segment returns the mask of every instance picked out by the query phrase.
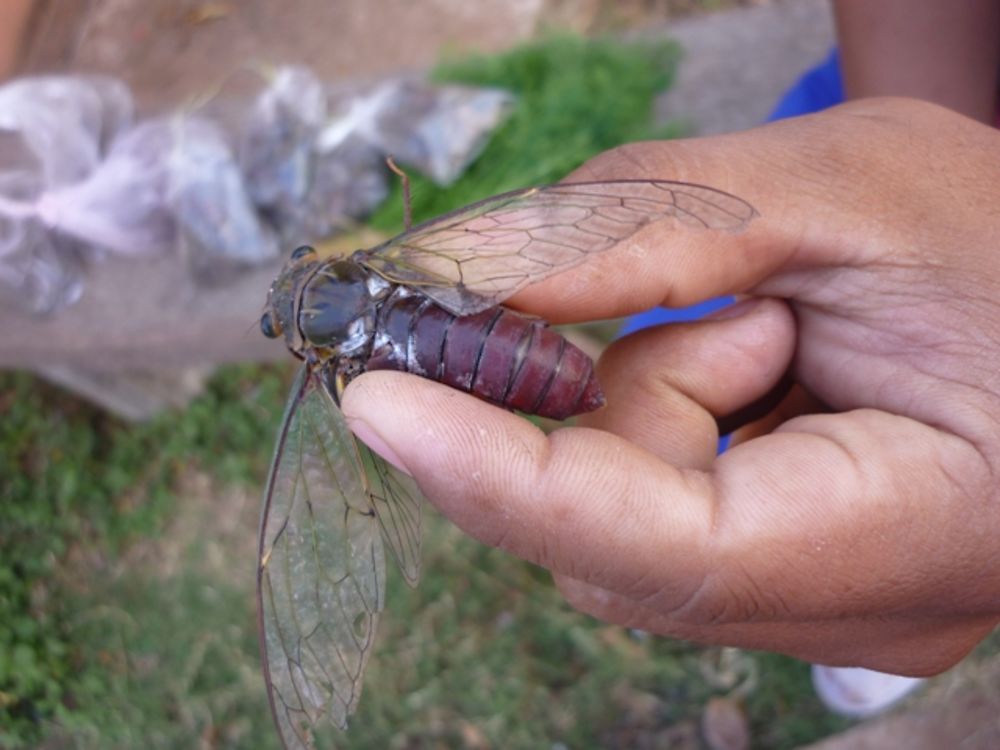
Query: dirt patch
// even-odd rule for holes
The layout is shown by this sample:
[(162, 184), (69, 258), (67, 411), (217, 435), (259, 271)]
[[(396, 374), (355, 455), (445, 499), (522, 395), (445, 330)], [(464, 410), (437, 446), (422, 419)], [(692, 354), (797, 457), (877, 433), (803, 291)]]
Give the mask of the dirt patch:
[(159, 536), (138, 542), (121, 558), (120, 565), (122, 571), (141, 572), (152, 578), (166, 579), (178, 575), (183, 569), (248, 590), (253, 586), (253, 561), (256, 556), (256, 537), (261, 495), (257, 490), (235, 484), (223, 485), (202, 471), (192, 468), (182, 473), (176, 480), (175, 492), (178, 502), (170, 523)]
[(233, 2), (182, 0), (93, 0), (79, 3), (46, 2), (38, 9), (22, 67), (25, 71), (68, 70), (105, 73), (122, 77), (135, 91), (142, 111), (156, 111), (182, 105), (243, 67), (292, 63), (312, 66), (325, 80), (357, 79), (426, 68), (445, 54), (497, 51), (532, 35), (544, 0), (483, 0), (477, 3), (447, 0), (414, 3), (407, 0), (382, 0), (370, 3), (333, 3), (326, 0), (301, 0), (282, 4), (258, 0)]

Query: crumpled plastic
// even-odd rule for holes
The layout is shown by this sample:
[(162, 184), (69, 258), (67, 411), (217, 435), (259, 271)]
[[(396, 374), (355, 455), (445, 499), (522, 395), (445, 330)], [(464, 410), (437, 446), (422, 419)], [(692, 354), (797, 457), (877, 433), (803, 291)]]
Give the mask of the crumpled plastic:
[(167, 191), (167, 157), (175, 147), (174, 136), (168, 119), (143, 122), (125, 132), (112, 142), (105, 158), (85, 179), (70, 185), (49, 190), (40, 195), (35, 205), (39, 219), (56, 233), (68, 235), (108, 251), (128, 256), (148, 256), (168, 252), (175, 246), (176, 226), (165, 202)]
[(196, 116), (172, 116), (143, 121), (114, 140), (107, 156), (86, 180), (42, 193), (34, 204), (35, 216), (56, 235), (71, 237), (78, 241), (125, 256), (149, 256), (179, 249), (197, 281), (216, 282), (232, 271), (273, 260), (280, 254), (275, 234), (258, 215), (244, 185), (242, 173), (222, 130), (211, 121)]
[(475, 157), (510, 108), (514, 98), (504, 91), (433, 85), (413, 80), (388, 82), (348, 95), (331, 90), (308, 67), (284, 66), (260, 77), (252, 95), (221, 104), (227, 113), (213, 116), (211, 106), (134, 123), (132, 95), (121, 81), (99, 76), (45, 76), (19, 79), (0, 87), (0, 300), (32, 314), (49, 314), (73, 303), (83, 292), (86, 266), (109, 254), (135, 257), (177, 252), (184, 258), (196, 283), (221, 283), (242, 270), (277, 258), (281, 247), (320, 241), (364, 217), (387, 197), (390, 182), (384, 158), (389, 155), (443, 185), (453, 182)]
[(383, 151), (355, 133), (346, 132), (342, 141), (328, 146), (320, 141), (320, 135), (330, 122), (329, 104), (332, 97), (321, 80), (306, 68), (290, 66), (277, 70), (254, 100), (238, 136), (240, 161), (250, 194), (261, 212), (275, 229), (284, 244), (293, 246), (325, 238), (347, 227), (372, 211), (388, 195), (388, 183)]
[(100, 162), (103, 148), (131, 121), (133, 109), (132, 97), (122, 82), (103, 76), (51, 76), (21, 78), (0, 87), (0, 162), (5, 166), (0, 173), (0, 301), (35, 314), (47, 314), (76, 302), (83, 290), (84, 257), (91, 252), (74, 240), (50, 230), (37, 210), (37, 203), (46, 190), (71, 185), (89, 176)]
[(173, 138), (167, 156), (165, 203), (177, 224), (183, 252), (196, 278), (205, 283), (220, 283), (234, 272), (275, 259), (281, 254), (278, 240), (273, 230), (259, 216), (246, 188), (241, 170), (219, 127), (209, 121), (194, 116), (166, 123)]
[(515, 102), (513, 94), (504, 90), (453, 85), (432, 85), (421, 80), (405, 79), (386, 82), (365, 93), (341, 101), (337, 114), (319, 136), (319, 149), (331, 149), (354, 134), (378, 150), (415, 169), (443, 187), (452, 184), (479, 154), (493, 131), (508, 115)]
[(0, 131), (16, 134), (38, 164), (44, 184), (50, 186), (69, 184), (84, 178), (97, 166), (108, 143), (132, 121), (134, 105), (130, 92), (123, 83), (110, 77), (85, 75), (79, 76), (46, 75), (17, 79), (0, 87)]
[(37, 221), (23, 226), (26, 243), (30, 243), (31, 252), (26, 252), (23, 245), (15, 252), (4, 257), (0, 267), (0, 298), (18, 310), (24, 310), (36, 315), (46, 315), (77, 301), (83, 293), (83, 276), (87, 250), (71, 239), (50, 234)]
[(277, 71), (270, 83), (258, 95), (251, 105), (238, 149), (240, 164), (247, 182), (248, 191), (255, 204), (277, 215), (294, 214), (296, 207), (306, 198), (310, 185), (310, 172), (313, 141), (327, 117), (327, 99), (322, 82), (310, 70), (296, 66), (288, 66)]

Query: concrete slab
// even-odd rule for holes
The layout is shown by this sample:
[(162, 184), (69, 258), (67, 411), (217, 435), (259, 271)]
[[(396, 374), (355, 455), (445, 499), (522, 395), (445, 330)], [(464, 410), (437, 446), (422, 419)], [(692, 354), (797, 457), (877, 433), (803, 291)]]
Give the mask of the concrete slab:
[(642, 35), (659, 34), (678, 40), (685, 53), (675, 83), (657, 102), (657, 117), (660, 121), (677, 120), (688, 124), (692, 134), (706, 135), (747, 129), (759, 124), (767, 117), (780, 97), (806, 69), (822, 59), (834, 45), (835, 30), (828, 0), (776, 0), (760, 7), (742, 8), (706, 16), (686, 18), (641, 31)]
[(292, 3), (278, 3), (267, 0), (214, 1), (202, 0), (81, 0), (71, 3), (49, 0), (38, 11), (35, 30), (22, 69), (33, 70), (69, 69), (120, 76), (135, 91), (141, 110), (158, 112), (182, 105), (228, 78), (240, 66), (302, 64), (312, 67), (324, 80), (353, 79), (424, 69), (437, 61), (442, 53), (489, 52), (505, 48), (533, 34), (545, 0), (432, 0), (416, 3), (406, 0), (330, 2), (326, 0), (296, 0)]

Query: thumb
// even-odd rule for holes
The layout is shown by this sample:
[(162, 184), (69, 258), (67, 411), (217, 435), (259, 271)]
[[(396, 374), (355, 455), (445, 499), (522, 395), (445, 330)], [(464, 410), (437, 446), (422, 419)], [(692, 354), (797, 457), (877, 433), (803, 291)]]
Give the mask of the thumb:
[[(663, 547), (674, 551), (679, 559), (698, 560), (697, 550), (710, 526), (710, 504), (689, 486), (666, 506), (661, 501), (664, 486), (683, 487), (683, 472), (618, 436), (595, 429), (568, 427), (547, 435), (529, 421), (446, 386), (404, 373), (381, 371), (364, 374), (351, 382), (342, 397), (342, 409), (350, 429), (373, 449), (415, 479), (428, 500), (465, 531), (482, 542), (567, 575), (599, 583), (601, 573), (589, 563), (611, 556), (635, 572), (655, 563), (635, 551), (635, 542), (655, 528)], [(582, 556), (580, 544), (600, 546), (599, 554)], [(602, 585), (617, 585), (621, 582), (605, 580)]]

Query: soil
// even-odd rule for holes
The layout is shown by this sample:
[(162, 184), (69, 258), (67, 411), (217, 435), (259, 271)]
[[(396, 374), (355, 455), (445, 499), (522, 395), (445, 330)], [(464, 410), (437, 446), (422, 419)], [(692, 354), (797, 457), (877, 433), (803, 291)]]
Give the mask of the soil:
[(142, 112), (159, 111), (182, 105), (228, 78), (240, 68), (292, 63), (311, 66), (324, 80), (357, 79), (428, 67), (443, 54), (497, 51), (529, 36), (534, 30), (545, 0), (481, 0), (475, 4), (457, 0), (434, 0), (418, 3), (402, 0), (331, 2), (327, 0), (295, 0), (289, 3), (249, 0), (234, 2), (194, 0), (89, 0), (73, 4), (50, 0), (37, 8), (21, 71), (69, 70), (112, 74), (123, 78), (136, 93)]

